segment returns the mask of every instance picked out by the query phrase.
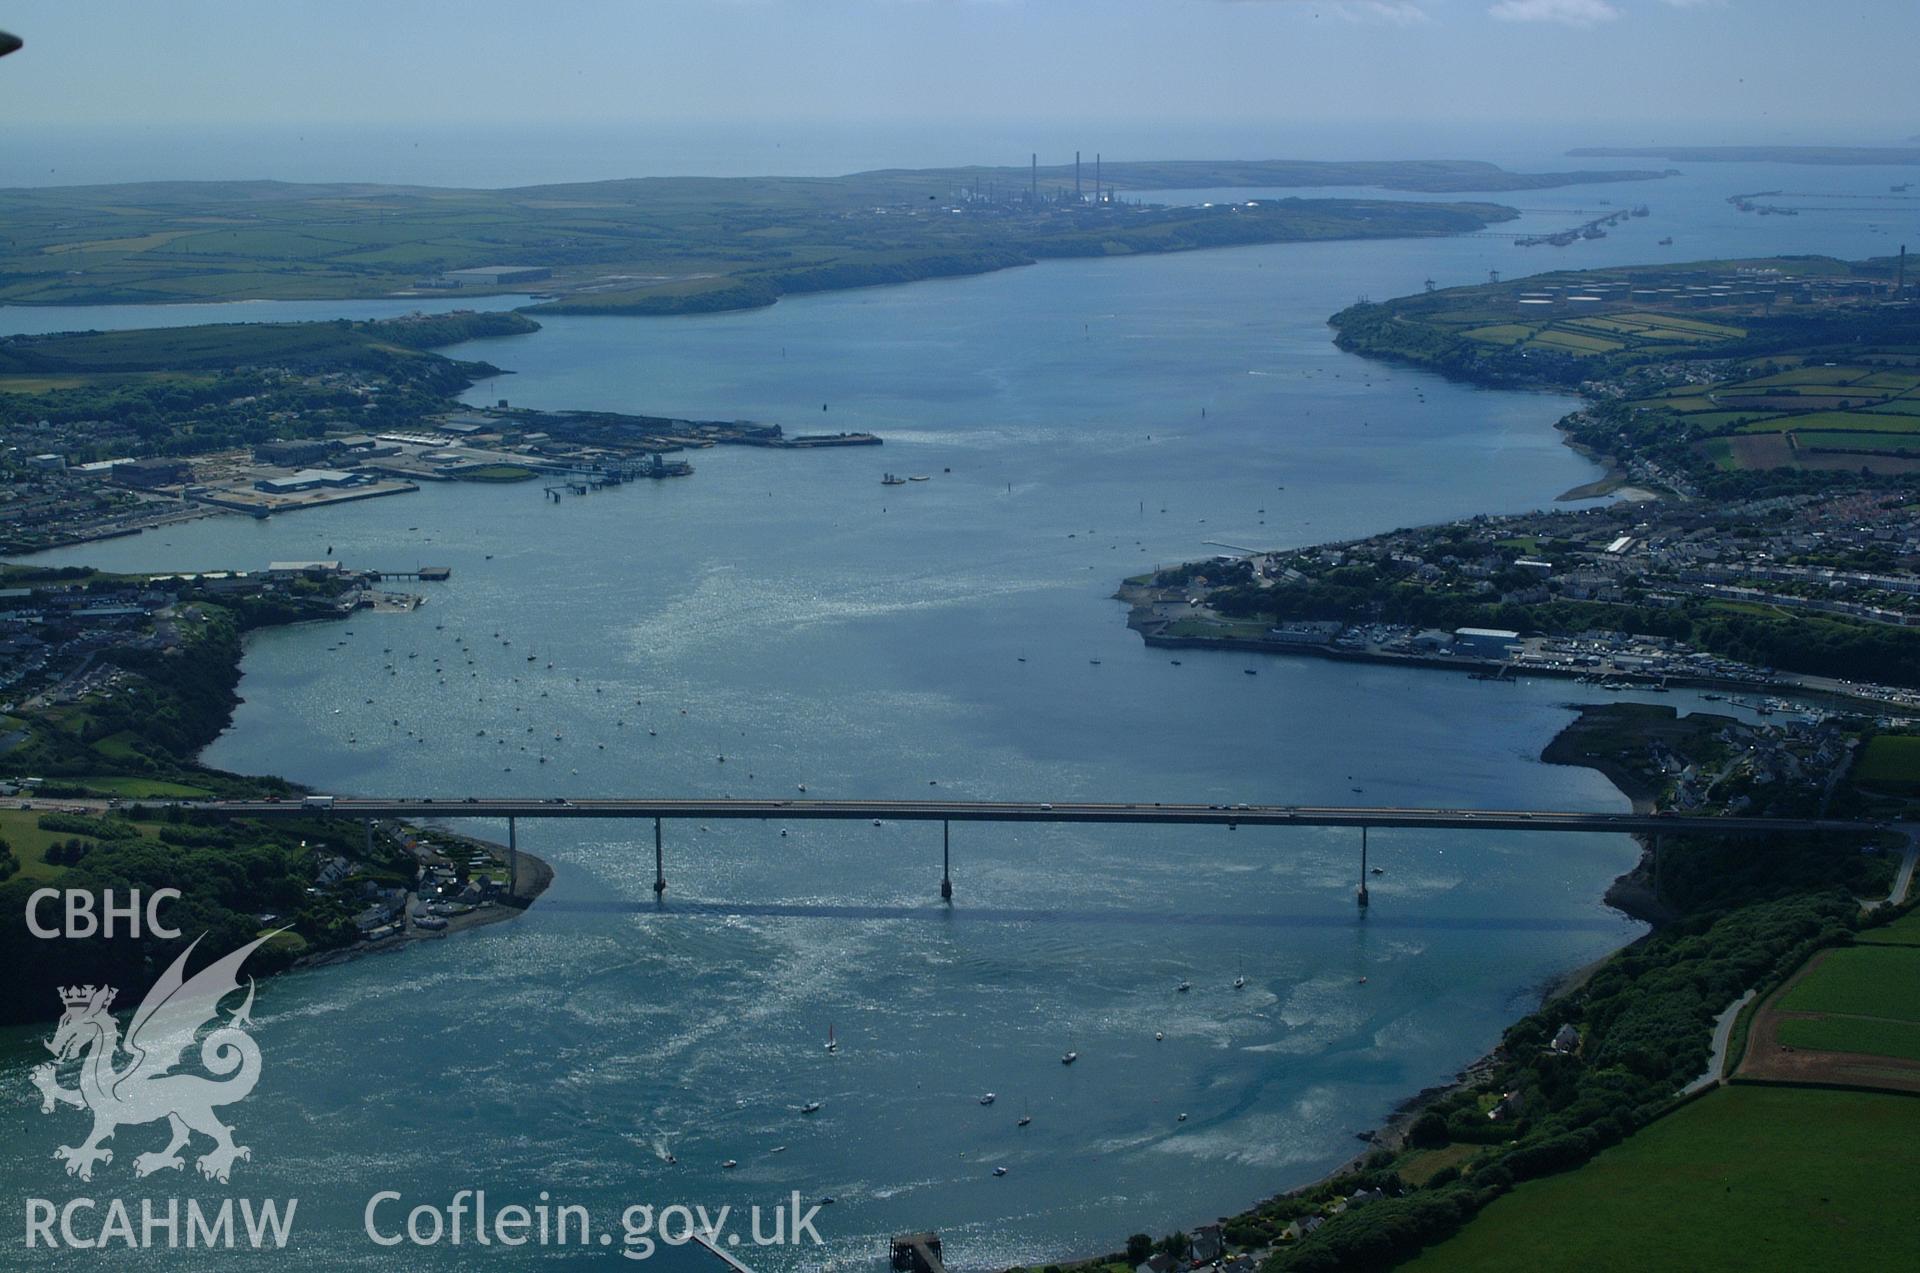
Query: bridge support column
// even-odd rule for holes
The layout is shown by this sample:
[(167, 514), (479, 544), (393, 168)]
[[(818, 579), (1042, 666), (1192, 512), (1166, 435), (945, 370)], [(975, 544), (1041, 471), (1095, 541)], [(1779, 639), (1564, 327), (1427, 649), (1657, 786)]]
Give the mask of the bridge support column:
[(1361, 828), (1362, 834), (1359, 884), (1356, 895), (1356, 901), (1359, 908), (1366, 909), (1370, 903), (1367, 881), (1368, 877), (1368, 829), (1364, 824)]
[(510, 898), (517, 892), (517, 829), (516, 820), (510, 816), (507, 820), (508, 836), (508, 869), (509, 877), (508, 894)]
[(940, 891), (943, 901), (951, 902), (953, 894), (950, 872), (950, 822), (943, 820), (943, 865)]
[(662, 819), (656, 816), (654, 821), (656, 868), (656, 877), (653, 887), (657, 901), (667, 889), (663, 866)]

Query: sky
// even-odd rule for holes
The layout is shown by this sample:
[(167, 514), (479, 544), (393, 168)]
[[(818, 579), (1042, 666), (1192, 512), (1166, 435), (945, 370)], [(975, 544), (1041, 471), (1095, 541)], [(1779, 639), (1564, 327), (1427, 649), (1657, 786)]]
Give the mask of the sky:
[(1910, 68), (1920, 21), (1916, 0), (982, 0), (567, 0), (563, 3), (396, 0), (0, 0), (0, 26), (26, 39), (27, 48), (0, 63), (0, 127), (70, 125), (624, 123), (1087, 120), (1092, 119), (1317, 123), (1435, 119), (1475, 123), (1619, 121), (1625, 133), (1683, 140), (1753, 135), (1774, 120), (1797, 136), (1824, 130), (1838, 140), (1899, 141), (1920, 132), (1920, 79)]

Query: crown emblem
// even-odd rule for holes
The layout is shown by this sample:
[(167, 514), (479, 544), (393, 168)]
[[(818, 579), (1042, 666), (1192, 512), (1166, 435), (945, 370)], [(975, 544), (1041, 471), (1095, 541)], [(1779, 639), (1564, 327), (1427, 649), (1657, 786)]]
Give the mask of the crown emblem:
[[(96, 992), (96, 987), (90, 984), (84, 986), (62, 987), (60, 991), (61, 1002), (70, 1007), (85, 1006), (91, 1002)], [(117, 989), (107, 988), (101, 1007), (110, 1007), (117, 995)]]

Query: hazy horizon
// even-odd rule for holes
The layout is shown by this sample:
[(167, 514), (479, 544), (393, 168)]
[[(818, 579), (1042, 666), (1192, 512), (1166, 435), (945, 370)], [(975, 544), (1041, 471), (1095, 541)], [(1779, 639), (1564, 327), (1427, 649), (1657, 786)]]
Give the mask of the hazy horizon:
[[(1884, 0), (1815, 8), (1779, 0), (944, 0), (660, 0), (641, 6), (589, 0), (552, 16), (495, 0), (450, 9), (366, 3), (258, 6), (228, 0), (164, 7), (109, 0), (82, 6), (23, 0), (0, 17), (27, 45), (0, 65), (0, 186), (175, 178), (396, 180), (414, 149), (495, 144), (520, 156), (490, 181), (484, 154), (454, 166), (424, 156), (417, 179), (430, 184), (495, 184), (650, 175), (820, 174), (885, 167), (1063, 161), (1077, 148), (1117, 158), (1548, 158), (1576, 145), (1762, 143), (1901, 144), (1920, 131), (1920, 83), (1906, 73), (1904, 36), (1920, 32), (1911, 4)], [(554, 147), (582, 150), (563, 164), (542, 159)]]
[(651, 128), (637, 124), (407, 125), (342, 124), (43, 126), (0, 133), (0, 188), (184, 181), (356, 182), (447, 187), (493, 188), (648, 177), (825, 177), (890, 168), (1023, 167), (1034, 152), (1043, 164), (1069, 164), (1077, 148), (1090, 165), (1097, 152), (1107, 160), (1481, 160), (1519, 171), (1668, 167), (1666, 160), (1568, 156), (1577, 146), (1734, 145), (1903, 145), (1906, 138), (1769, 130), (1703, 133), (1637, 132), (1609, 125), (1508, 127), (1446, 125), (1429, 120), (1311, 128), (1257, 127), (1224, 122), (1172, 128), (1147, 122), (1053, 121), (1042, 126), (892, 123), (884, 125), (796, 125), (788, 120)]

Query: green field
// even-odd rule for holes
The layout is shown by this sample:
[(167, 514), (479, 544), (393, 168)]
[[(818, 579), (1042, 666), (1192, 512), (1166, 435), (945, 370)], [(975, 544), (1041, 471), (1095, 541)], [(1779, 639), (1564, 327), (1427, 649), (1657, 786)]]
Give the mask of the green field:
[(1789, 371), (1743, 382), (1750, 386), (1793, 386), (1810, 385), (1825, 386), (1848, 385), (1873, 373), (1857, 366), (1836, 364), (1835, 366), (1805, 366)]
[(478, 465), (455, 473), (459, 480), (490, 483), (514, 483), (533, 479), (536, 475), (535, 470), (521, 465), (507, 464)]
[(1811, 451), (1859, 452), (1863, 454), (1920, 456), (1920, 433), (1906, 434), (1852, 432), (1796, 432), (1793, 437), (1801, 449)]
[(1884, 926), (1864, 930), (1856, 935), (1855, 942), (1864, 944), (1920, 946), (1920, 910), (1915, 910)]
[(1530, 326), (1518, 324), (1497, 324), (1470, 329), (1464, 333), (1468, 338), (1494, 344), (1511, 345), (1527, 340), (1533, 335), (1536, 329)]
[(1833, 431), (1920, 435), (1920, 417), (1890, 413), (1861, 410), (1848, 412), (1826, 411), (1775, 416), (1755, 422), (1737, 431), (1750, 433), (1773, 432)]
[[(1726, 413), (1730, 410), (1705, 391), (1680, 394), (1665, 394), (1637, 401), (1634, 406), (1657, 407), (1692, 417), (1698, 415)], [(1749, 414), (1758, 413), (1762, 408), (1754, 408)]]
[(1856, 761), (1851, 776), (1853, 781), (1897, 792), (1920, 791), (1920, 735), (1897, 735), (1881, 734), (1872, 738)]
[(1737, 1086), (1717, 1090), (1660, 1120), (1576, 1171), (1525, 1183), (1494, 1202), (1457, 1234), (1401, 1267), (1426, 1273), (1539, 1273), (1543, 1270), (1843, 1270), (1907, 1267), (1915, 1248), (1910, 1185), (1891, 1165), (1911, 1161), (1920, 1129), (1920, 1099), (1886, 1094)]
[(1395, 1169), (1402, 1179), (1413, 1185), (1424, 1185), (1434, 1174), (1447, 1167), (1458, 1169), (1485, 1149), (1481, 1145), (1460, 1143), (1416, 1152), (1397, 1163)]
[(1635, 322), (1652, 329), (1668, 329), (1720, 339), (1736, 339), (1746, 335), (1746, 329), (1742, 327), (1687, 318), (1669, 314), (1659, 314), (1643, 312), (1629, 312), (1615, 316), (1623, 321)]
[(1700, 453), (1718, 468), (1728, 471), (1738, 470), (1743, 467), (1740, 457), (1736, 454), (1732, 445), (1726, 438), (1708, 439), (1699, 445)]
[(1714, 431), (1732, 428), (1739, 432), (1776, 431), (1763, 426), (1763, 422), (1776, 418), (1772, 413), (1749, 410), (1713, 410), (1687, 413), (1688, 423), (1698, 428)]
[(1265, 637), (1270, 625), (1263, 622), (1224, 621), (1198, 618), (1181, 618), (1172, 622), (1166, 629), (1166, 634), (1175, 637), (1201, 637), (1258, 640)]
[(10, 808), (0, 810), (0, 838), (8, 841), (21, 864), (20, 879), (52, 879), (66, 869), (62, 866), (46, 863), (44, 856), (48, 846), (75, 838), (75, 832), (42, 830), (37, 824), (42, 812)]
[(1818, 1012), (1891, 1019), (1906, 1022), (1920, 1022), (1920, 949), (1878, 945), (1833, 950), (1793, 986), (1779, 1003), (1781, 1010), (1796, 1012)]
[(1611, 352), (1624, 348), (1625, 342), (1588, 335), (1558, 327), (1554, 327), (1536, 334), (1531, 343), (1535, 345), (1562, 349), (1581, 355)]
[(204, 788), (179, 783), (134, 777), (108, 776), (90, 776), (66, 780), (104, 795), (138, 798), (175, 798), (188, 799), (209, 797), (214, 793)]
[(1920, 1062), (1920, 1023), (1868, 1017), (1830, 1016), (1810, 1019), (1792, 1018), (1780, 1021), (1777, 1038), (1781, 1044), (1800, 1049), (1834, 1051), (1902, 1058)]

